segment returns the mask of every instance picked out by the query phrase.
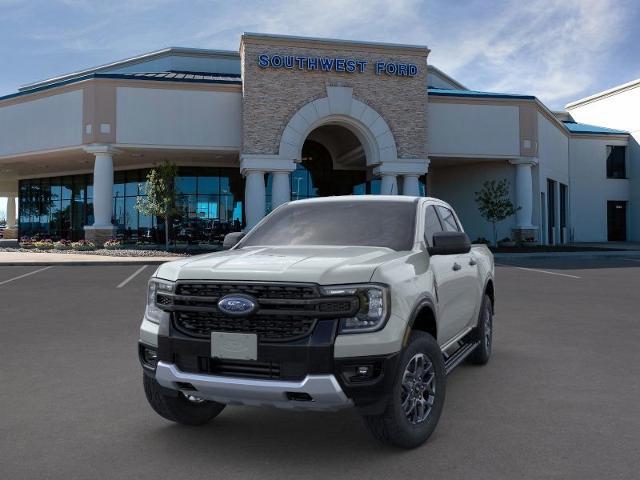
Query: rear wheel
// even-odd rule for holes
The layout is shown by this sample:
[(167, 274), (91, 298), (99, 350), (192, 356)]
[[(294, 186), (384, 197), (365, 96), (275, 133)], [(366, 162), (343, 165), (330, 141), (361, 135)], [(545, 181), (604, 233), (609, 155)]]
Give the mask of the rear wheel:
[(493, 322), (493, 310), (491, 300), (489, 296), (485, 295), (482, 304), (477, 325), (475, 339), (480, 342), (480, 343), (468, 357), (469, 362), (480, 365), (487, 364), (491, 356), (492, 344)]
[(402, 355), (390, 400), (384, 414), (364, 417), (365, 424), (373, 436), (381, 442), (403, 448), (414, 448), (423, 444), (433, 432), (438, 422), (444, 404), (446, 384), (444, 361), (440, 348), (433, 337), (423, 332), (416, 331), (411, 334), (410, 342)]
[(180, 392), (176, 395), (166, 395), (160, 385), (152, 378), (143, 374), (143, 383), (146, 396), (149, 403), (154, 411), (164, 418), (177, 423), (194, 426), (206, 424), (222, 412), (226, 405), (211, 401), (204, 400), (194, 396), (188, 396)]

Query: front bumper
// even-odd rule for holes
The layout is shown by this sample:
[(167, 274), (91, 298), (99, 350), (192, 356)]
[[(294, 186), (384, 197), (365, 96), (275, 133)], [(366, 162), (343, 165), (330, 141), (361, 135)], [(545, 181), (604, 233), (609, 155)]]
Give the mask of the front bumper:
[[(381, 413), (384, 409), (396, 375), (398, 354), (334, 358), (334, 347), (337, 334), (337, 320), (320, 320), (310, 337), (289, 342), (258, 344), (258, 358), (256, 362), (222, 361), (210, 358), (211, 346), (209, 339), (186, 336), (172, 327), (172, 321), (161, 322), (158, 329), (157, 344), (157, 367), (146, 364), (141, 353), (145, 347), (152, 348), (156, 346), (146, 342), (141, 343), (140, 350), (144, 373), (155, 378), (159, 384), (173, 392), (179, 391), (222, 403), (252, 405), (270, 405), (275, 407), (314, 410), (335, 410), (355, 405), (365, 414)], [(360, 365), (370, 367), (371, 376), (364, 378), (352, 375)]]
[(336, 410), (354, 405), (345, 395), (336, 379), (333, 375), (308, 375), (301, 381), (285, 381), (250, 379), (198, 374), (182, 372), (174, 365), (159, 361), (156, 370), (156, 379), (159, 384), (167, 388), (221, 403), (254, 406), (274, 406), (280, 408), (318, 410)]

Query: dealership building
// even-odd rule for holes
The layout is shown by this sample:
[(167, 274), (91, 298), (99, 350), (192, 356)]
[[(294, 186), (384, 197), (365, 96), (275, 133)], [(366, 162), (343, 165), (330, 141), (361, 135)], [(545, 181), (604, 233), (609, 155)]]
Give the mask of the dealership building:
[(576, 242), (640, 241), (640, 80), (569, 104), (565, 112), (552, 112), (533, 95), (474, 91), (428, 63), (428, 47), (244, 33), (241, 38), (239, 52), (180, 48), (170, 48), (23, 86), (18, 92), (0, 98), (0, 196), (9, 198), (6, 237), (33, 236), (102, 241), (110, 236), (137, 243), (156, 242), (164, 237), (163, 219), (142, 215), (136, 208), (137, 197), (145, 195), (144, 182), (149, 169), (166, 159), (178, 165), (176, 214), (168, 229), (177, 242), (218, 244), (226, 233), (252, 227), (272, 209), (289, 200), (347, 194), (426, 195), (442, 198), (454, 206), (472, 240), (492, 237), (492, 226), (480, 217), (474, 196), (486, 180), (507, 180), (517, 214), (499, 223), (498, 238), (526, 239), (545, 244)]

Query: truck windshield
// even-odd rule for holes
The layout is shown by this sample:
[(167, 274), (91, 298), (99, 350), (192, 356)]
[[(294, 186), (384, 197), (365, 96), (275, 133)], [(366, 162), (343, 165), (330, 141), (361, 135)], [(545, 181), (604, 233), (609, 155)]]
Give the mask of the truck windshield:
[(352, 201), (340, 201), (291, 203), (273, 212), (240, 243), (238, 247), (255, 246), (289, 246), (295, 245), (306, 246), (310, 245), (331, 246), (368, 246), (385, 247), (398, 251), (410, 250), (413, 245), (417, 202), (399, 201)]

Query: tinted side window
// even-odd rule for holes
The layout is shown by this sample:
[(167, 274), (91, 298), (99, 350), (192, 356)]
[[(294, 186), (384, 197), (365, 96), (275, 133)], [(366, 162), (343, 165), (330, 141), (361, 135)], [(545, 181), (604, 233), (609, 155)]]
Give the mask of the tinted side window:
[(447, 208), (441, 206), (437, 206), (438, 213), (442, 221), (442, 224), (444, 231), (451, 232), (461, 231), (461, 230), (451, 210)]
[(425, 219), (425, 239), (428, 246), (433, 246), (433, 237), (434, 233), (438, 232), (443, 231), (442, 226), (435, 209), (433, 206), (428, 206), (426, 210)]

